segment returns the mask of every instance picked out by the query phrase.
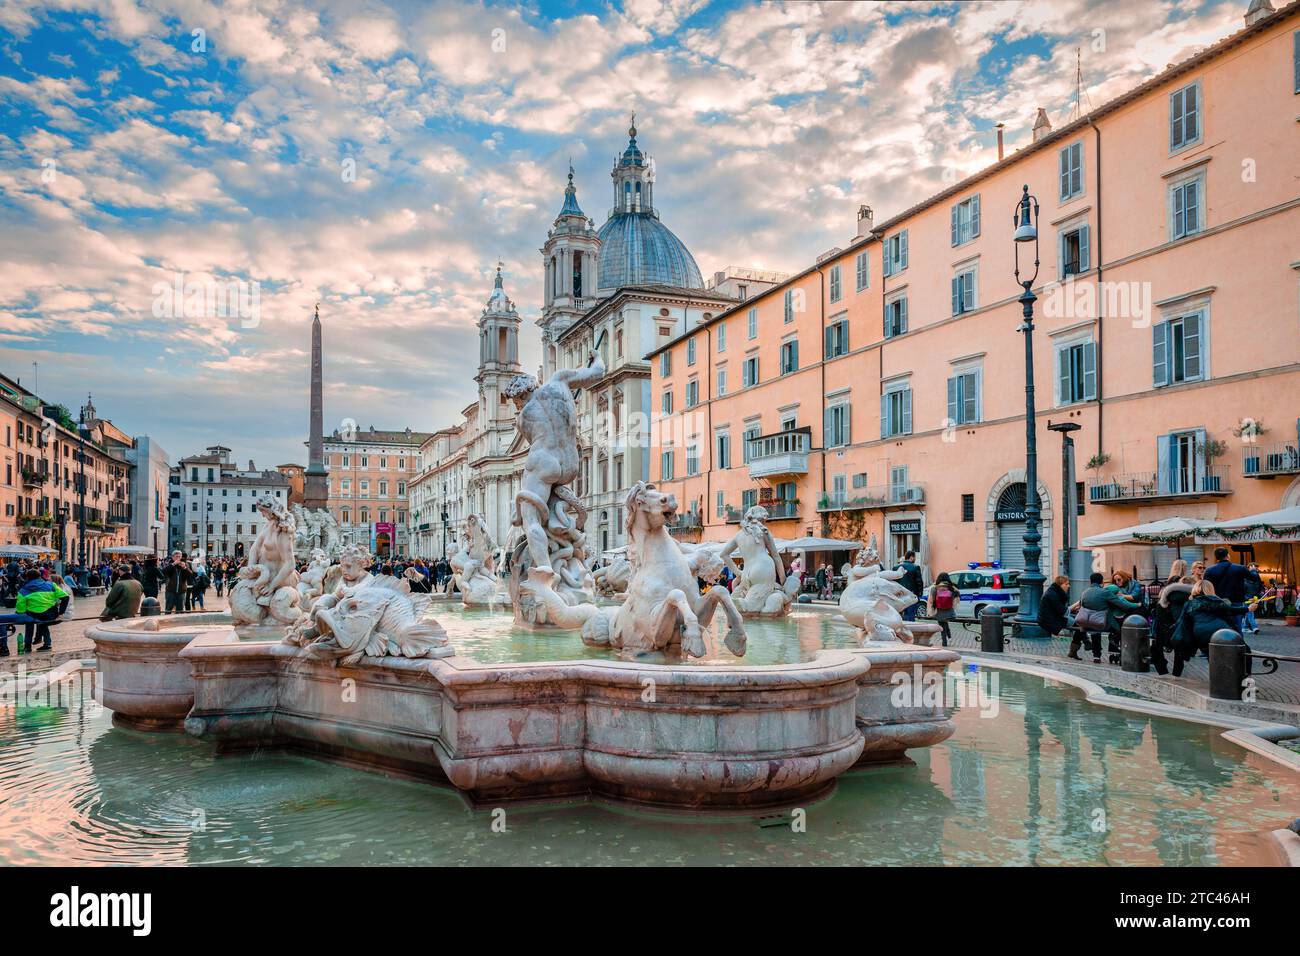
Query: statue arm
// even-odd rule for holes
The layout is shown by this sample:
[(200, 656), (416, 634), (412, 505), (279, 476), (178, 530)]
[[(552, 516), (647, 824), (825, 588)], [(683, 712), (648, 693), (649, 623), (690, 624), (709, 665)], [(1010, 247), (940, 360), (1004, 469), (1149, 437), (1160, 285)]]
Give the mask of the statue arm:
[(775, 575), (778, 585), (783, 585), (786, 576), (782, 558), (781, 557), (773, 535), (764, 528), (765, 532), (764, 536), (767, 549), (774, 562), (775, 568)]
[(732, 560), (731, 556), (737, 549), (737, 540), (734, 536), (723, 548), (719, 556), (723, 562), (733, 574), (739, 577), (741, 572)]
[(607, 373), (604, 364), (596, 354), (591, 352), (591, 364), (584, 368), (578, 369), (560, 369), (552, 374), (554, 379), (567, 385), (571, 388), (580, 388), (598, 381)]

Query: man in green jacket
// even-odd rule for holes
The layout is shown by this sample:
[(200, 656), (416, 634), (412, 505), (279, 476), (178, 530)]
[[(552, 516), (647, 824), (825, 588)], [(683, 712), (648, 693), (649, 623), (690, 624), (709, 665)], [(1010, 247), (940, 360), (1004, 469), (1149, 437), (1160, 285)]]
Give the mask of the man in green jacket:
[[(25, 642), (29, 652), (37, 650), (48, 651), (52, 648), (49, 624), (57, 620), (70, 595), (58, 584), (44, 579), (40, 571), (34, 568), (26, 572), (24, 584), (19, 590), (15, 609), (18, 614), (24, 614), (35, 620), (25, 625)], [(36, 639), (42, 642), (40, 646), (36, 646)]]
[(143, 585), (121, 569), (114, 573), (114, 582), (107, 596), (104, 609), (100, 616), (103, 621), (134, 617), (138, 615), (143, 596)]

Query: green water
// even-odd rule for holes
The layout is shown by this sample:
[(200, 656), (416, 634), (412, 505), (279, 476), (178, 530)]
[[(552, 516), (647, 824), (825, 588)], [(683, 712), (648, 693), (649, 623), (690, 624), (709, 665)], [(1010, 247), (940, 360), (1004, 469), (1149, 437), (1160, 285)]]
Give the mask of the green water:
[(84, 691), (69, 690), (57, 706), (0, 706), (0, 864), (570, 864), (1000, 864), (1178, 865), (1270, 863), (1263, 835), (1300, 814), (1300, 788), (1296, 774), (1225, 742), (1210, 728), (1089, 706), (1076, 691), (1025, 674), (986, 671), (972, 674), (962, 664), (953, 671), (986, 682), (983, 705), (956, 708), (957, 734), (943, 745), (912, 753), (917, 765), (849, 773), (824, 802), (761, 822), (752, 817), (664, 817), (588, 804), (505, 809), (505, 832), (495, 832), (492, 810), (469, 811), (453, 792), (297, 756), (266, 752), (217, 757), (208, 745), (182, 735), (148, 734), (112, 727), (109, 712), (83, 703)]

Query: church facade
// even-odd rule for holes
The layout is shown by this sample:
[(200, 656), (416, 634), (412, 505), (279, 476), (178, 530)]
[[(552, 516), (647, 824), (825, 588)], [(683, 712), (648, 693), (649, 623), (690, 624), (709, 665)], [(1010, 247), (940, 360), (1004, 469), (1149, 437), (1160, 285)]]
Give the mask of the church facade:
[[(734, 295), (707, 288), (695, 259), (683, 242), (661, 221), (655, 202), (655, 168), (652, 158), (641, 150), (633, 124), (626, 149), (616, 158), (611, 173), (613, 204), (599, 230), (581, 208), (571, 168), (561, 207), (541, 249), (544, 293), (539, 325), (542, 348), (541, 380), (560, 369), (583, 367), (597, 351), (607, 371), (602, 380), (578, 395), (581, 471), (574, 490), (588, 510), (587, 530), (591, 551), (604, 551), (624, 545), (623, 501), (632, 484), (650, 477), (650, 370), (646, 353), (738, 302)], [(519, 362), (520, 315), (504, 290), (500, 268), (479, 320), (480, 362), (476, 378), (479, 400), (465, 410), (463, 422), (434, 433), (421, 449), (420, 473), (412, 486), (416, 552), (430, 557), (443, 553), (443, 539), (453, 548), (468, 514), (481, 513), (500, 547), (511, 537), (510, 515), (527, 451), (514, 426), (515, 407), (501, 396), (510, 379), (525, 372)], [(755, 293), (773, 283), (747, 269)]]

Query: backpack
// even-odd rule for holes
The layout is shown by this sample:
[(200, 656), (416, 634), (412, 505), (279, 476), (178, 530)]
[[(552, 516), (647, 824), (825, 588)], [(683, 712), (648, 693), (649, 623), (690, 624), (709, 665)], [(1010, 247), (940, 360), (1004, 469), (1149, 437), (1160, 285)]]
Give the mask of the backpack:
[(936, 589), (934, 597), (934, 602), (936, 610), (950, 610), (953, 608), (955, 595), (951, 589), (945, 587)]

